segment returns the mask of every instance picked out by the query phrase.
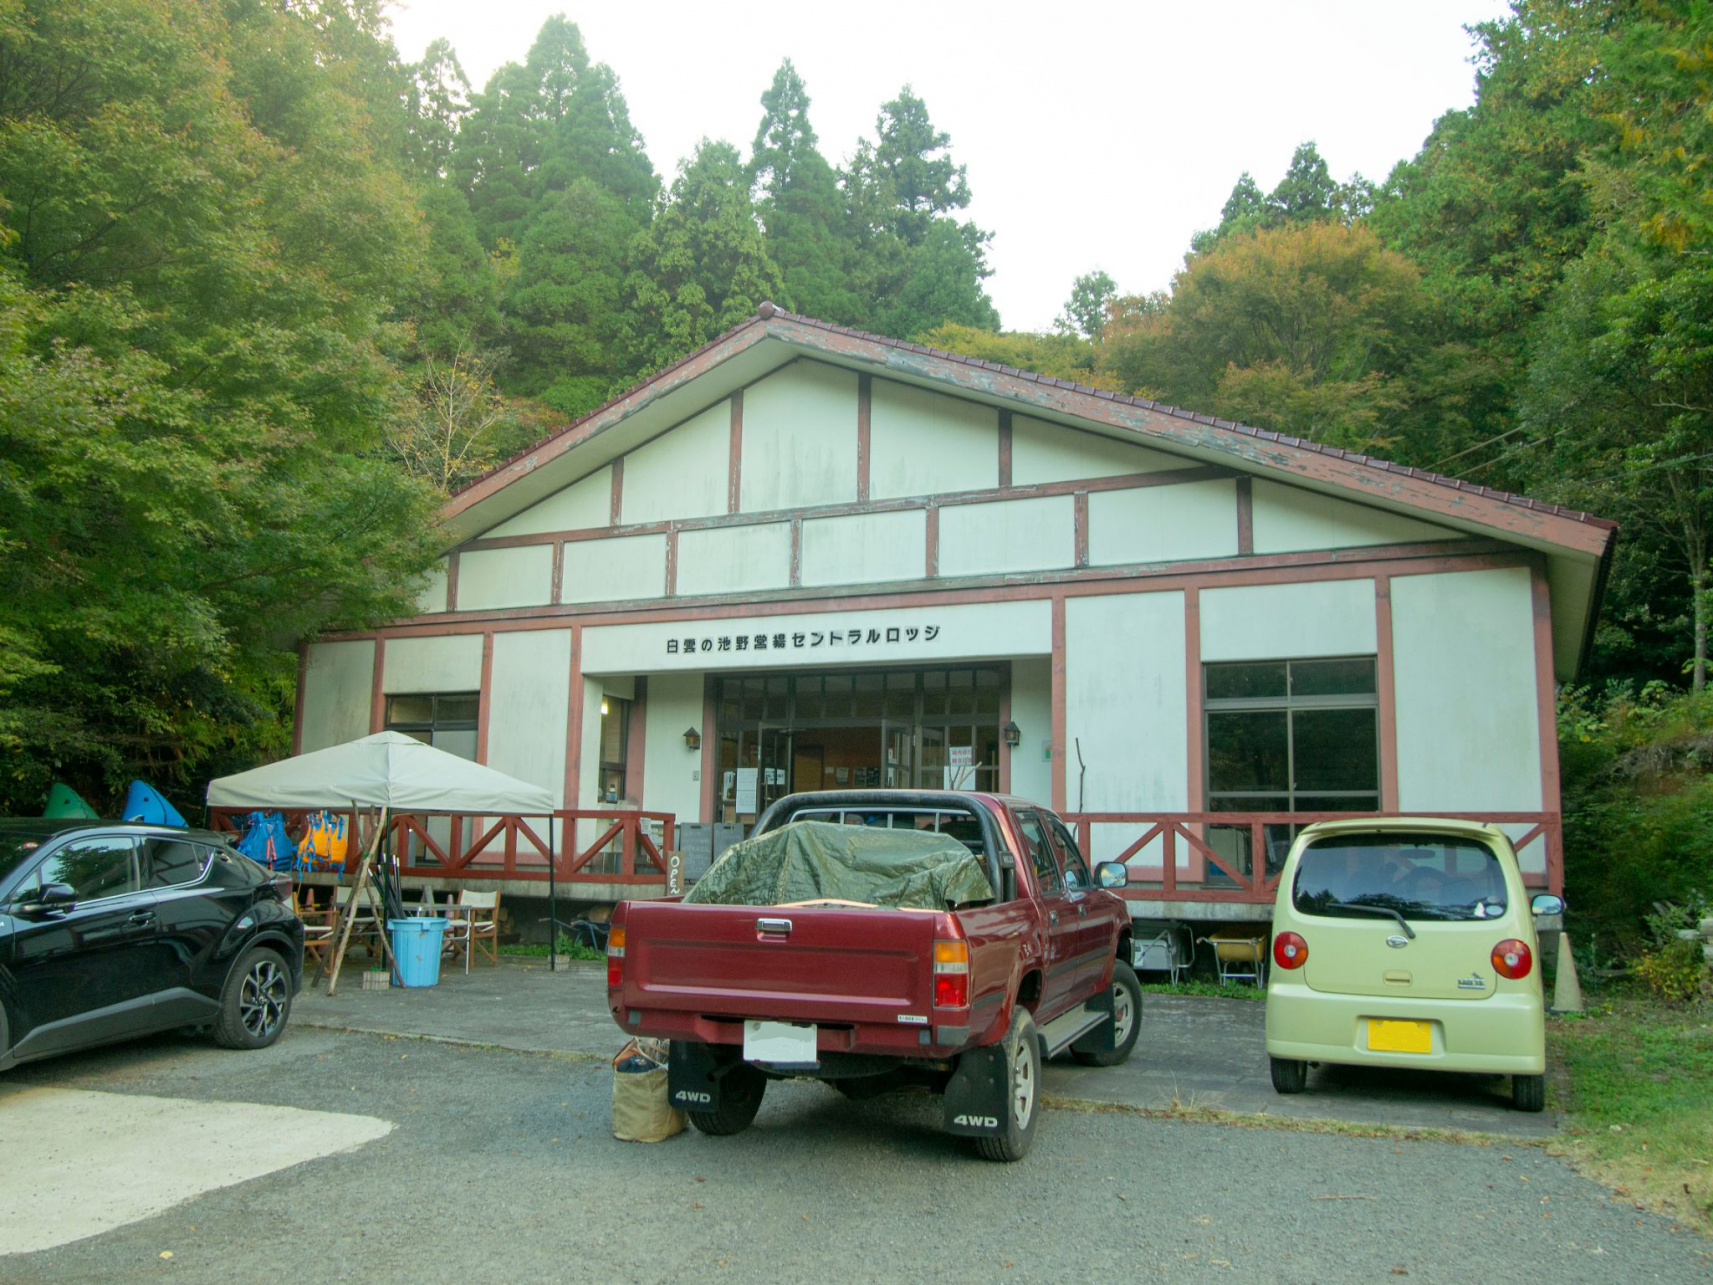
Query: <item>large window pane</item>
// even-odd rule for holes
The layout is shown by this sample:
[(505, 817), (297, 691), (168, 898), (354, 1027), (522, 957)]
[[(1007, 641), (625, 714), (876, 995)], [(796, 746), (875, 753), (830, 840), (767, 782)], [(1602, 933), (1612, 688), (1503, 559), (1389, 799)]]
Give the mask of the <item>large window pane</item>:
[(914, 717), (916, 710), (916, 675), (912, 673), (890, 673), (886, 678), (885, 715), (890, 720), (906, 720)]
[(138, 886), (133, 867), (133, 844), (129, 838), (104, 838), (75, 842), (46, 860), (40, 869), (38, 886), (56, 883), (70, 885), (78, 901), (91, 901), (136, 891)]
[(387, 698), (387, 719), (390, 724), (430, 724), (433, 718), (433, 697), (426, 695), (406, 695)]
[(1206, 671), (1206, 696), (1207, 700), (1282, 698), (1287, 695), (1287, 662), (1264, 662), (1208, 665)]
[(1288, 791), (1290, 787), (1288, 767), (1288, 715), (1284, 710), (1212, 712), (1208, 715), (1208, 734), (1209, 794), (1216, 794), (1228, 791)]
[(1378, 789), (1377, 712), (1372, 709), (1299, 709), (1292, 712), (1295, 742), (1295, 789), (1299, 791), (1365, 791)]
[(1340, 695), (1374, 695), (1376, 691), (1376, 665), (1374, 657), (1358, 657), (1293, 661), (1290, 665), (1290, 690), (1294, 698)]
[(882, 715), (884, 704), (883, 674), (874, 672), (856, 674), (854, 684), (854, 717), (879, 719)]

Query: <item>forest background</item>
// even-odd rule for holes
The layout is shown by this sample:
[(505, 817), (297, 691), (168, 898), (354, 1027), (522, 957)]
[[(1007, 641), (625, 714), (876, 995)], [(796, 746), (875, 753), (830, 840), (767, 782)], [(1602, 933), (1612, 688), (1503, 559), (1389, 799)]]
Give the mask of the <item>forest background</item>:
[(1270, 193), (1240, 175), (1216, 225), (1195, 237), (1168, 292), (1130, 295), (1097, 267), (1073, 282), (1054, 333), (1006, 332), (984, 287), (989, 233), (964, 217), (970, 189), (947, 136), (908, 85), (878, 108), (873, 135), (837, 166), (818, 150), (807, 88), (788, 60), (761, 93), (753, 141), (704, 141), (665, 182), (646, 153), (616, 79), (564, 17), (548, 20), (525, 57), (474, 89), (445, 41), (404, 63), (376, 0), (0, 0), (0, 762), (0, 812), (30, 815), (57, 778), (104, 806), (136, 775), (195, 805), (203, 780), (287, 752), (298, 638), (410, 614), (446, 492), (752, 314), (763, 299), (830, 321), (1159, 400), (1593, 511), (1624, 524), (1593, 655), (1580, 684), (1560, 694), (1569, 885), (1621, 947), (1657, 898), (1702, 905), (1713, 892), (1713, 711), (1706, 689), (1713, 456), (1713, 8), (1703, 0), (1518, 0), (1509, 18), (1473, 28), (1476, 102), (1439, 119), (1419, 152), (1379, 181), (1336, 182), (1311, 141)]

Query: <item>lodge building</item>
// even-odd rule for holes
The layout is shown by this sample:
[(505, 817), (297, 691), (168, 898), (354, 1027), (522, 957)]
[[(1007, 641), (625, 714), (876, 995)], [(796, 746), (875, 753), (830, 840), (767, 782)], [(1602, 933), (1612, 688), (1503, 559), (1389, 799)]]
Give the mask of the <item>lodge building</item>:
[[(1553, 688), (1576, 673), (1589, 641), (1616, 532), (1611, 523), (1565, 509), (1212, 418), (825, 324), (764, 305), (751, 320), (456, 493), (443, 512), (446, 551), (414, 617), (369, 633), (328, 636), (303, 646), (295, 741), (305, 751), (394, 727), (556, 791), (575, 820), (569, 866), (589, 897), (649, 894), (662, 886), (646, 844), (620, 862), (611, 812), (646, 835), (672, 821), (671, 847), (727, 840), (778, 796), (807, 788), (952, 786), (1006, 792), (1050, 804), (1079, 830), (1092, 858), (1129, 861), (1134, 914), (1162, 918), (1263, 918), (1293, 825), (1326, 813), (1452, 814), (1500, 821), (1515, 836), (1528, 880), (1557, 890), (1561, 863)], [(506, 828), (464, 818), (424, 825), (415, 865), (538, 879), (539, 822)]]

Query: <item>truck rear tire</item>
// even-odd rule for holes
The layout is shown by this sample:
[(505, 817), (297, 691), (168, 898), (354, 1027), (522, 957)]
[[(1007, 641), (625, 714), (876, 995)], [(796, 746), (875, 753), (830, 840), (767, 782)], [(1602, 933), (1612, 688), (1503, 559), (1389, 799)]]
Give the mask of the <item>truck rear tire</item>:
[(719, 1105), (713, 1110), (705, 1112), (691, 1111), (687, 1112), (691, 1125), (708, 1136), (728, 1136), (742, 1132), (750, 1126), (759, 1110), (765, 1091), (767, 1078), (762, 1072), (746, 1063), (739, 1063), (726, 1072), (720, 1081)]
[(1072, 1051), (1076, 1060), (1083, 1065), (1103, 1067), (1117, 1066), (1128, 1059), (1139, 1037), (1143, 1011), (1142, 993), (1133, 969), (1121, 960), (1114, 963), (1111, 990), (1114, 1018), (1114, 1046), (1110, 1051), (1092, 1052)]
[(1015, 1010), (1004, 1044), (1005, 1071), (1008, 1088), (1006, 1106), (1001, 1118), (1001, 1132), (997, 1136), (977, 1138), (978, 1152), (983, 1158), (998, 1162), (1014, 1162), (1024, 1158), (1031, 1146), (1040, 1110), (1040, 1087), (1041, 1061), (1040, 1042), (1031, 1014), (1019, 1005)]

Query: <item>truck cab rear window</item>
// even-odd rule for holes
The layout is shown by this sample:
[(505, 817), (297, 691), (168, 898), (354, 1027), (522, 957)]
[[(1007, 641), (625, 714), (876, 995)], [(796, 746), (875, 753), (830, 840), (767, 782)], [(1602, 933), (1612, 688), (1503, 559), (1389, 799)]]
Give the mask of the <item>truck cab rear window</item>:
[(979, 854), (985, 852), (985, 842), (979, 820), (967, 813), (891, 808), (851, 808), (847, 809), (806, 809), (790, 814), (793, 821), (816, 820), (868, 827), (910, 829), (944, 834), (962, 843), (972, 851)]
[(1501, 917), (1507, 909), (1507, 885), (1497, 856), (1484, 845), (1462, 837), (1430, 833), (1339, 834), (1315, 841), (1301, 853), (1293, 887), (1293, 903), (1299, 913), (1331, 917), (1370, 918), (1396, 913), (1408, 918), (1447, 920), (1480, 920)]

